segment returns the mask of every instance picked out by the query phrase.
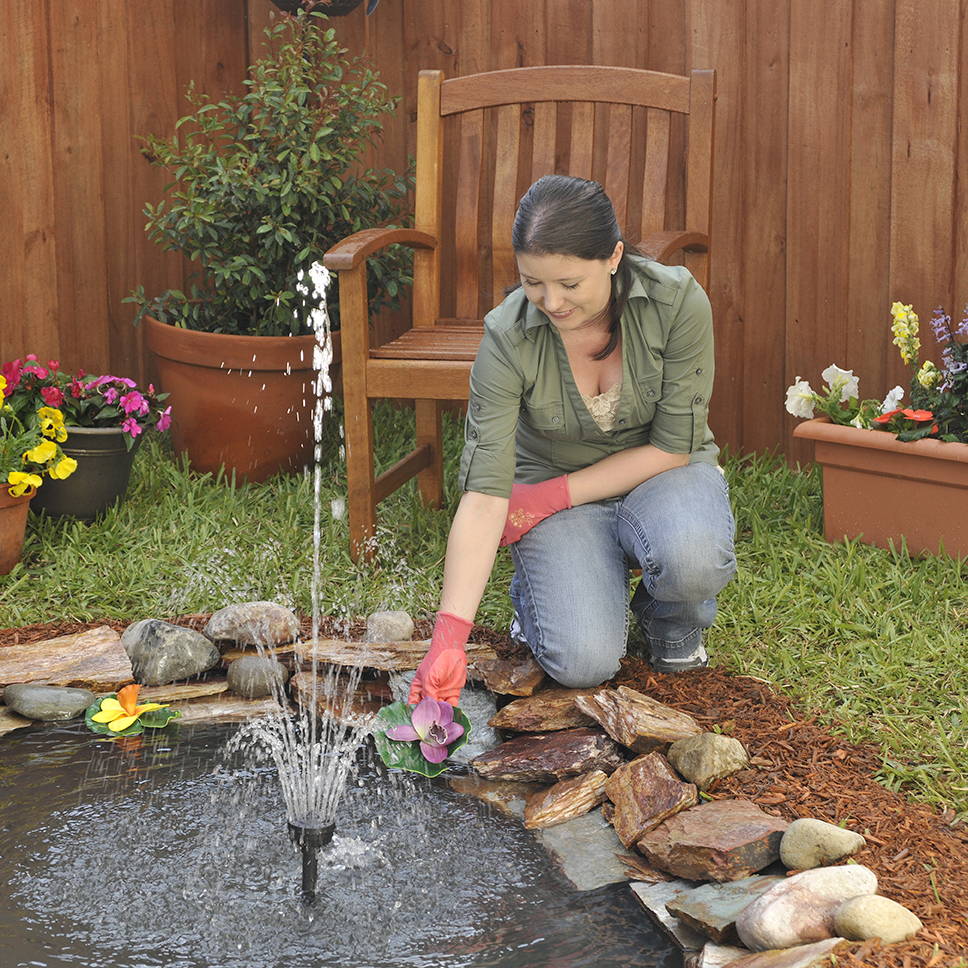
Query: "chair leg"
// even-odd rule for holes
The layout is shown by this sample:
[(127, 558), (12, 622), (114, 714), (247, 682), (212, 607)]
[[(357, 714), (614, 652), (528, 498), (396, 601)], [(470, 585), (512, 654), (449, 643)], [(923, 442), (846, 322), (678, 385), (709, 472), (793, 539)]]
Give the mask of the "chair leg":
[(349, 522), (350, 554), (353, 561), (359, 561), (361, 557), (367, 560), (372, 559), (375, 553), (373, 538), (376, 530), (376, 507), (374, 483), (372, 405), (370, 399), (363, 398), (362, 412), (346, 410), (344, 423), (348, 489), (347, 501)]
[(443, 503), (443, 474), (441, 406), (438, 400), (415, 400), (416, 425), (416, 443), (417, 447), (427, 444), (431, 446), (432, 454), (430, 466), (418, 473), (417, 477), (419, 490), (424, 504), (434, 507), (441, 507)]

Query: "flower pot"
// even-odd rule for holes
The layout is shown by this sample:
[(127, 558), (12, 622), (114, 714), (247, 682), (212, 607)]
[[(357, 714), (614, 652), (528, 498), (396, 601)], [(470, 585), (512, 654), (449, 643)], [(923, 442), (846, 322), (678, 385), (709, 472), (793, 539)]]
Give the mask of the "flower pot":
[(823, 478), (825, 536), (830, 542), (852, 537), (880, 547), (899, 546), (903, 537), (911, 554), (943, 552), (955, 557), (968, 556), (968, 444), (926, 439), (903, 443), (887, 432), (836, 425), (823, 418), (806, 421), (795, 428), (794, 436), (814, 441), (815, 459), (822, 466)]
[(134, 457), (142, 438), (138, 438), (130, 452), (126, 446), (126, 434), (119, 428), (88, 428), (67, 425), (68, 439), (61, 445), (64, 453), (77, 461), (77, 468), (68, 478), (61, 480), (46, 478), (32, 505), (34, 510), (41, 510), (52, 516), (69, 516), (90, 522), (122, 499), (127, 489)]
[[(186, 453), (194, 470), (215, 473), (221, 466), (241, 480), (262, 481), (276, 473), (300, 470), (313, 462), (314, 336), (277, 337), (249, 336), (200, 332), (177, 327), (146, 317), (146, 342), (154, 357), (161, 388), (171, 395), (167, 401), (172, 407), (172, 440), (176, 453)], [(333, 378), (339, 361), (339, 333), (333, 334)]]
[(8, 574), (20, 559), (24, 541), (28, 511), (31, 500), (37, 492), (35, 488), (30, 488), (20, 497), (12, 497), (6, 487), (0, 487), (0, 575)]

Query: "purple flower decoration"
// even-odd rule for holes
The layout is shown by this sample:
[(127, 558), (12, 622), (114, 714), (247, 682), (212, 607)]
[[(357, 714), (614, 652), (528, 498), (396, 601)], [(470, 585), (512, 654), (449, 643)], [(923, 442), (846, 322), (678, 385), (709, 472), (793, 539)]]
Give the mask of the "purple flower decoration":
[(448, 703), (427, 697), (423, 699), (415, 708), (411, 717), (411, 725), (399, 725), (386, 730), (386, 735), (390, 740), (410, 742), (419, 740), (421, 753), (428, 762), (439, 763), (446, 759), (449, 746), (463, 734), (464, 728), (453, 720), (453, 707)]

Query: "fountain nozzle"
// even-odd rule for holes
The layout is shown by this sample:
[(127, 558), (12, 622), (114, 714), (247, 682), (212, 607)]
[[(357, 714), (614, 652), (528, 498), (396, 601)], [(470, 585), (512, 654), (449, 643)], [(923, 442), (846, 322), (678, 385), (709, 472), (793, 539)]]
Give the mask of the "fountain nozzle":
[(287, 824), (289, 836), (293, 843), (300, 848), (302, 857), (302, 875), (301, 892), (303, 900), (312, 902), (315, 898), (317, 879), (317, 852), (331, 842), (336, 825), (332, 823), (319, 826), (306, 826), (290, 821)]

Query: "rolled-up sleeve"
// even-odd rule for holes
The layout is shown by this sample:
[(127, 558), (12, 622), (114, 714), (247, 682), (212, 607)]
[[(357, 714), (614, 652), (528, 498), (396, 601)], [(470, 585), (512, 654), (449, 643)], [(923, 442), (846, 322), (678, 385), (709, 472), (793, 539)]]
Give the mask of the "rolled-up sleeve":
[(683, 288), (681, 299), (673, 303), (670, 329), (663, 352), (663, 373), (661, 397), (657, 405), (650, 432), (650, 442), (661, 450), (676, 454), (694, 453), (702, 445), (706, 431), (708, 410), (714, 375), (714, 353), (711, 306), (708, 297), (691, 276)]
[(486, 328), (470, 377), (470, 393), (465, 424), (465, 443), (460, 464), (459, 485), (461, 489), (506, 498), (510, 496), (515, 474), (515, 440), (523, 387), (523, 375), (506, 353), (497, 336)]

